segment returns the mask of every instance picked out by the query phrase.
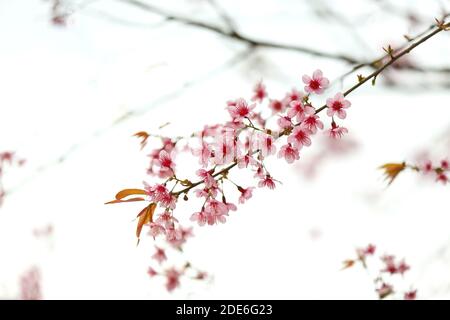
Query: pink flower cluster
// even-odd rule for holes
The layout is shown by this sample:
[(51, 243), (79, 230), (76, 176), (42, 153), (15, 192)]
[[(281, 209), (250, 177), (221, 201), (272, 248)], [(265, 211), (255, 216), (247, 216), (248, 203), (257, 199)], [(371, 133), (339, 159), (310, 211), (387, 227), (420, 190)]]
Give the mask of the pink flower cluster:
[[(165, 286), (169, 292), (175, 289), (180, 286), (180, 279), (183, 277), (189, 278), (195, 280), (205, 280), (208, 278), (208, 274), (195, 268), (190, 264), (192, 263), (187, 262), (181, 267), (168, 266), (164, 266), (167, 262), (166, 250), (162, 248), (155, 246), (155, 252), (152, 257), (157, 263), (158, 263), (159, 267), (149, 267), (147, 273), (150, 277), (161, 276), (165, 278), (166, 282)], [(157, 271), (158, 268), (161, 271)]]
[(434, 177), (435, 180), (445, 185), (449, 182), (449, 179), (448, 174), (450, 170), (450, 163), (448, 159), (444, 159), (440, 161), (438, 165), (435, 164), (430, 160), (425, 161), (423, 164), (416, 166), (412, 169), (414, 169), (428, 176)]
[[(411, 267), (403, 260), (398, 261), (394, 255), (386, 255), (386, 254), (379, 257), (379, 261), (381, 262), (381, 267), (377, 270), (374, 282), (376, 286), (375, 290), (379, 298), (383, 299), (387, 297), (393, 297), (396, 292), (393, 285), (389, 283), (387, 277), (390, 277), (394, 275), (399, 275), (403, 276)], [(344, 261), (344, 269), (354, 266), (356, 263), (360, 263), (365, 269), (369, 269), (368, 262), (368, 258), (374, 256), (376, 252), (376, 247), (370, 243), (367, 247), (356, 249), (357, 259), (349, 259)], [(403, 299), (408, 300), (412, 300), (416, 299), (417, 290), (411, 289), (403, 293)]]
[(42, 300), (41, 283), (41, 277), (40, 270), (36, 267), (32, 267), (24, 273), (20, 279), (20, 300)]
[[(329, 85), (329, 80), (325, 78), (320, 70), (316, 70), (311, 77), (306, 75), (302, 77), (304, 84), (304, 93), (294, 87), (281, 98), (270, 98), (265, 85), (261, 81), (256, 85), (250, 103), (242, 97), (228, 101), (225, 109), (229, 116), (228, 120), (220, 124), (209, 125), (185, 138), (181, 137), (173, 138), (151, 135), (145, 132), (140, 132), (136, 135), (144, 139), (140, 145), (145, 146), (148, 138), (155, 138), (161, 141), (161, 146), (149, 152), (150, 161), (148, 174), (165, 180), (151, 185), (144, 183), (145, 199), (157, 205), (162, 210), (153, 215), (148, 223), (149, 233), (153, 238), (163, 237), (171, 246), (180, 248), (192, 234), (191, 229), (182, 228), (174, 214), (179, 199), (188, 200), (192, 192), (202, 203), (201, 207), (190, 215), (190, 221), (200, 226), (209, 226), (225, 223), (232, 212), (237, 210), (237, 204), (241, 205), (251, 199), (256, 187), (274, 189), (279, 181), (272, 176), (266, 163), (266, 159), (275, 155), (290, 164), (300, 159), (300, 150), (311, 146), (314, 135), (325, 129), (324, 119), (319, 118), (319, 113), (325, 109), (331, 126), (324, 133), (332, 138), (341, 138), (348, 130), (336, 124), (336, 119), (345, 119), (350, 103), (342, 93), (336, 93), (317, 109), (310, 100), (311, 96), (323, 94)], [(178, 172), (175, 158), (177, 153), (188, 151), (198, 159), (199, 167), (195, 176), (182, 175)], [(233, 169), (250, 171), (256, 180), (253, 186), (235, 182), (230, 171)], [(165, 256), (160, 253), (154, 257), (161, 261)], [(175, 279), (173, 269), (169, 274)]]

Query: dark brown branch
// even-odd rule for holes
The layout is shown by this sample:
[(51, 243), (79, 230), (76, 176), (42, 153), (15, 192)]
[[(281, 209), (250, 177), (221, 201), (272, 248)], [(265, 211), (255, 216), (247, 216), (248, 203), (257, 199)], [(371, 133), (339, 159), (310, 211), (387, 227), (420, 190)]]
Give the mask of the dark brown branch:
[[(405, 48), (397, 54), (391, 56), (390, 61), (386, 63), (381, 67), (370, 74), (369, 76), (365, 77), (360, 81), (343, 93), (345, 97), (371, 79), (373, 84), (375, 84), (375, 81), (378, 75), (400, 58), (409, 53), (415, 48), (429, 39), (442, 31), (445, 31), (446, 28), (450, 27), (450, 23), (447, 23), (440, 26), (434, 26), (434, 31), (423, 37), (418, 40), (411, 45)], [(328, 107), (325, 105), (318, 109), (317, 108), (316, 114)]]
[(156, 7), (150, 4), (145, 3), (138, 0), (119, 0), (121, 1), (135, 6), (145, 10), (164, 17), (168, 20), (173, 20), (188, 25), (204, 29), (232, 39), (244, 42), (252, 46), (256, 46), (270, 48), (290, 50), (304, 53), (319, 57), (343, 61), (352, 64), (357, 64), (360, 60), (343, 54), (335, 54), (321, 51), (310, 48), (300, 46), (277, 43), (268, 41), (255, 39), (244, 35), (236, 30), (226, 31), (219, 27), (180, 16), (171, 14), (162, 9)]

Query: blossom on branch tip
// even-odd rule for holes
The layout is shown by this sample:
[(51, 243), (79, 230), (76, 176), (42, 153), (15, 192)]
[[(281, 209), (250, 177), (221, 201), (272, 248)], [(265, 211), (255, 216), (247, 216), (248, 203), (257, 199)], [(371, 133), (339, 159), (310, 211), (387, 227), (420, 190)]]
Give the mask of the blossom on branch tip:
[(326, 102), (327, 107), (327, 115), (331, 117), (332, 117), (336, 114), (340, 119), (345, 119), (346, 115), (346, 113), (345, 109), (349, 108), (352, 104), (347, 100), (345, 100), (344, 95), (341, 93), (336, 93), (336, 95), (332, 98), (328, 98)]
[(329, 84), (329, 80), (327, 78), (323, 77), (322, 71), (320, 70), (316, 70), (313, 74), (312, 78), (307, 75), (303, 75), (302, 79), (303, 81), (306, 85), (304, 88), (306, 92), (310, 93), (321, 94), (327, 88)]

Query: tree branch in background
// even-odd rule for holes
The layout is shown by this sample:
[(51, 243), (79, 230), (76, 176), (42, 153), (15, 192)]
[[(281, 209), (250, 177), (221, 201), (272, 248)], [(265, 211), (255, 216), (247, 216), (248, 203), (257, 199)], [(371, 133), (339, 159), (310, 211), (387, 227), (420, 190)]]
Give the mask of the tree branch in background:
[[(215, 9), (229, 30), (224, 30), (220, 27), (206, 23), (197, 21), (170, 13), (165, 10), (139, 0), (119, 0), (125, 3), (129, 4), (147, 11), (164, 17), (169, 21), (176, 21), (188, 25), (204, 29), (235, 40), (243, 42), (255, 47), (260, 47), (280, 49), (300, 52), (314, 56), (324, 58), (340, 61), (355, 65), (349, 72), (342, 76), (342, 79), (354, 72), (364, 67), (370, 67), (374, 69), (379, 69), (380, 65), (389, 55), (384, 55), (376, 60), (363, 62), (359, 59), (345, 54), (337, 54), (318, 50), (311, 48), (300, 46), (284, 44), (263, 40), (257, 39), (244, 35), (242, 32), (238, 31), (235, 23), (225, 11), (218, 5), (217, 0), (209, 0), (209, 2)], [(443, 68), (423, 67), (409, 64), (398, 65), (397, 69), (419, 72), (450, 73), (450, 68), (445, 67)], [(414, 37), (404, 36), (409, 41), (396, 50), (402, 50), (413, 40), (421, 36), (431, 30), (434, 26), (431, 26), (422, 33)], [(445, 14), (440, 18), (443, 22), (450, 14)]]
[[(293, 45), (283, 44), (262, 40), (254, 39), (244, 35), (239, 31), (233, 29), (226, 31), (219, 27), (209, 24), (197, 21), (184, 17), (172, 14), (162, 9), (138, 0), (119, 0), (125, 3), (132, 5), (147, 11), (164, 17), (168, 20), (176, 21), (188, 25), (204, 29), (232, 39), (240, 41), (252, 46), (281, 49), (295, 51), (319, 57), (343, 61), (352, 64), (360, 63), (358, 59), (353, 57), (342, 54), (337, 54), (325, 52), (305, 47)], [(229, 18), (225, 18), (225, 22), (230, 26), (229, 24), (231, 20)], [(227, 17), (222, 14), (222, 18)], [(225, 12), (221, 9), (220, 9), (222, 13)], [(234, 23), (230, 25), (234, 27)]]

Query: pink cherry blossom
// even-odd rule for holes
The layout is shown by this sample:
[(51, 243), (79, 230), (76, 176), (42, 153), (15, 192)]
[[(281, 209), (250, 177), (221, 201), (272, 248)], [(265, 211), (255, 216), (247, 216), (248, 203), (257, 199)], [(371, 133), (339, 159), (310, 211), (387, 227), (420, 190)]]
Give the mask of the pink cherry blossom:
[(365, 255), (374, 255), (376, 248), (376, 246), (372, 244), (369, 244), (364, 250)]
[(159, 163), (162, 168), (167, 168), (173, 170), (175, 166), (175, 164), (172, 159), (168, 152), (164, 150), (162, 150), (159, 154)]
[(147, 274), (151, 277), (153, 277), (159, 274), (151, 267), (149, 267), (147, 271)]
[(294, 88), (289, 92), (288, 92), (283, 100), (284, 100), (285, 105), (289, 105), (292, 101), (302, 101), (304, 97), (304, 93), (302, 92), (301, 92), (295, 88)]
[(262, 188), (263, 187), (268, 187), (270, 189), (275, 189), (276, 186), (274, 181), (272, 177), (269, 175), (265, 175), (265, 177), (258, 182), (258, 187)]
[(166, 230), (166, 235), (168, 230), (168, 229), (173, 228), (174, 223), (178, 220), (174, 218), (170, 211), (164, 211), (163, 213), (159, 215), (155, 222), (159, 224), (165, 228)]
[(177, 198), (172, 195), (167, 189), (165, 185), (160, 184), (156, 184), (154, 187), (150, 186), (144, 182), (144, 188), (152, 201), (159, 203), (164, 207), (167, 208), (173, 209), (177, 206), (176, 205)]
[(34, 266), (23, 274), (20, 279), (20, 299), (25, 300), (42, 300), (41, 279), (41, 274), (40, 269)]
[(284, 157), (287, 163), (293, 163), (294, 161), (299, 159), (299, 152), (298, 148), (297, 148), (290, 143), (289, 143), (286, 145), (282, 146), (278, 154), (278, 158), (280, 158)]
[(317, 129), (321, 129), (321, 131), (324, 127), (323, 123), (319, 120), (319, 116), (315, 115), (308, 115), (303, 121), (301, 125), (302, 127), (306, 128), (313, 134), (317, 133)]
[(170, 177), (174, 174), (175, 164), (170, 155), (167, 151), (163, 150), (161, 150), (159, 154), (158, 160), (157, 158), (156, 161), (156, 165), (157, 163), (160, 167), (159, 174), (158, 172), (159, 177), (164, 178)]
[(235, 135), (234, 131), (230, 132), (226, 132), (218, 136), (213, 146), (214, 150), (214, 156), (213, 160), (214, 164), (219, 165), (224, 165), (232, 162), (235, 158), (237, 149), (235, 143)]
[(247, 168), (250, 165), (256, 165), (257, 162), (256, 161), (250, 154), (247, 154), (243, 156), (238, 158), (237, 160), (238, 168), (243, 169), (243, 168)]
[(258, 165), (258, 166), (255, 173), (254, 177), (257, 178), (261, 178), (261, 179), (265, 177), (264, 169), (262, 165)]
[(161, 234), (165, 234), (165, 228), (160, 224), (155, 222), (151, 222), (149, 225), (150, 229), (148, 234), (154, 238)]
[(417, 290), (411, 290), (409, 291), (404, 294), (404, 300), (416, 300), (417, 294)]
[(202, 197), (207, 198), (211, 196), (214, 198), (216, 197), (218, 192), (218, 188), (213, 186), (214, 187), (209, 188), (197, 189), (194, 191), (194, 194), (198, 197)]
[(270, 100), (269, 107), (272, 110), (273, 114), (280, 113), (284, 112), (286, 106), (285, 105), (282, 101), (274, 99), (272, 100)]
[(197, 212), (191, 215), (190, 220), (198, 223), (199, 226), (204, 226), (208, 221), (208, 213), (202, 210), (203, 211)]
[(397, 272), (401, 274), (402, 275), (409, 270), (410, 270), (410, 266), (403, 260), (398, 264), (397, 268)]
[(241, 99), (237, 99), (234, 105), (228, 105), (227, 109), (233, 119), (239, 121), (243, 119), (244, 118), (251, 117), (252, 115), (252, 111), (255, 107), (256, 105), (254, 104), (248, 105), (246, 101), (244, 99), (240, 98)]
[(238, 188), (241, 193), (240, 197), (239, 198), (239, 203), (242, 204), (246, 202), (246, 200), (248, 200), (252, 197), (252, 193), (255, 188), (254, 187), (244, 188), (238, 187), (240, 188)]
[(174, 227), (174, 225), (172, 225), (166, 228), (166, 240), (170, 243), (172, 243), (178, 241), (182, 239), (182, 234), (181, 230)]
[(343, 135), (348, 133), (348, 129), (347, 128), (338, 126), (335, 122), (332, 122), (332, 126), (327, 132), (330, 137), (334, 139), (342, 138)]
[(440, 182), (445, 185), (446, 184), (448, 183), (448, 178), (446, 174), (444, 173), (439, 173), (437, 176), (436, 181)]
[(177, 236), (172, 238), (169, 242), (173, 247), (177, 248), (181, 248), (182, 245), (186, 242), (188, 238), (193, 237), (193, 231), (192, 233), (193, 228), (191, 227), (185, 228), (181, 226), (180, 226), (177, 231)]
[(278, 120), (277, 121), (278, 124), (281, 129), (285, 129), (292, 128), (293, 125), (290, 117), (286, 116), (280, 116)]
[(204, 167), (208, 166), (209, 161), (212, 155), (212, 151), (210, 145), (206, 142), (203, 140), (202, 139), (200, 148), (196, 149), (193, 149), (193, 155), (199, 157), (199, 163)]
[(202, 178), (205, 186), (205, 188), (213, 188), (211, 187), (217, 188), (217, 183), (213, 176), (212, 177), (212, 172), (211, 170), (209, 171), (203, 169), (199, 169), (196, 173), (198, 176)]
[(294, 129), (287, 139), (288, 143), (293, 145), (294, 146), (298, 149), (300, 149), (304, 146), (310, 146), (311, 144), (311, 138), (310, 140), (311, 131), (306, 128), (301, 126), (298, 126), (294, 128)]
[(226, 205), (228, 212), (231, 211), (237, 211), (237, 206), (235, 204), (224, 201), (225, 206)]
[(225, 204), (214, 199), (209, 199), (211, 200), (208, 200), (205, 206), (205, 211), (207, 212), (208, 216), (208, 224), (211, 225), (218, 223), (225, 223), (226, 221), (226, 217), (228, 214), (229, 209), (226, 204)]
[(254, 101), (261, 103), (267, 95), (266, 86), (260, 80), (255, 86), (253, 90), (254, 91), (254, 95), (251, 100)]
[(450, 168), (450, 164), (448, 160), (447, 159), (443, 159), (440, 164), (442, 169), (445, 170), (449, 170)]
[(328, 98), (326, 102), (327, 107), (328, 105), (327, 114), (328, 116), (332, 117), (336, 114), (341, 119), (345, 119), (346, 115), (346, 113), (345, 109), (349, 108), (352, 104), (347, 100), (345, 100), (344, 95), (341, 93), (336, 93), (336, 95), (332, 98)]
[(270, 135), (265, 133), (259, 133), (258, 136), (258, 147), (261, 151), (262, 156), (265, 157), (276, 154), (276, 147), (274, 138)]
[(166, 284), (166, 288), (169, 292), (172, 291), (180, 285), (179, 279), (181, 275), (181, 273), (177, 270), (175, 268), (171, 268), (166, 271), (166, 280), (167, 280)]
[(155, 247), (156, 251), (152, 257), (154, 259), (160, 264), (166, 260), (167, 260), (166, 253), (165, 255), (165, 250), (156, 246)]
[(290, 103), (290, 107), (288, 111), (288, 118), (292, 118), (296, 117), (297, 121), (299, 122), (303, 121), (305, 117), (309, 115), (313, 115), (315, 113), (315, 109), (311, 106), (307, 104), (308, 105), (304, 105), (303, 102), (299, 101), (293, 101)]
[(429, 173), (433, 171), (433, 163), (429, 160), (427, 160), (421, 167), (422, 171), (426, 174), (427, 173)]
[(312, 78), (307, 75), (303, 75), (302, 79), (303, 81), (306, 85), (304, 88), (306, 92), (311, 93), (321, 94), (328, 86), (329, 85), (329, 81), (327, 78), (323, 77), (322, 71), (320, 70), (316, 70), (313, 74)]

